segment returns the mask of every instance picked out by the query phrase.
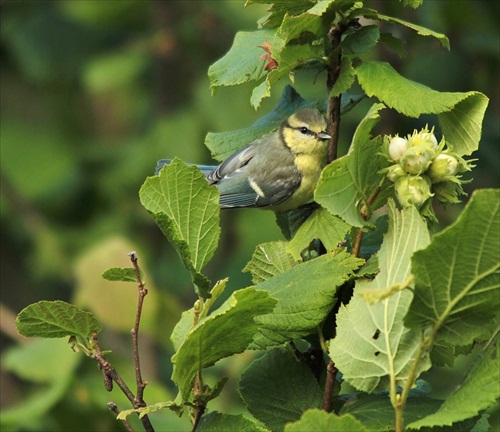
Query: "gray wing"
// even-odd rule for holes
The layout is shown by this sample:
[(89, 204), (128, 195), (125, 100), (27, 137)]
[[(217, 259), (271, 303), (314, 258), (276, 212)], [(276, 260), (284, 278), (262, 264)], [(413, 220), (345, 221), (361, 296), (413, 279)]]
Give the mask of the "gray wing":
[(231, 175), (246, 166), (250, 160), (255, 156), (254, 148), (251, 144), (245, 147), (244, 147), (230, 156), (222, 163), (210, 173), (206, 177), (209, 184), (217, 184), (223, 179)]
[(275, 154), (269, 146), (266, 155), (271, 157), (276, 156), (275, 160), (281, 159), (285, 156), (289, 156), (291, 160), (283, 160), (273, 168), (272, 174), (265, 170), (266, 161), (261, 154), (258, 154), (258, 143), (253, 143), (237, 152), (231, 156), (207, 176), (209, 183), (216, 184), (220, 192), (220, 208), (255, 207), (260, 207), (277, 205), (290, 197), (299, 185), (301, 177), (298, 172), (292, 173), (290, 169), (296, 169), (293, 163), (293, 156), (280, 151)]

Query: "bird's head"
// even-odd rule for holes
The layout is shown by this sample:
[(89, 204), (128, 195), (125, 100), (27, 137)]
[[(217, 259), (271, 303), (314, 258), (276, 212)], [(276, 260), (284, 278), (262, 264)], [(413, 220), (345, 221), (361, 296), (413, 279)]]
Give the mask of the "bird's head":
[(307, 154), (319, 152), (324, 152), (326, 148), (325, 141), (331, 138), (326, 132), (326, 123), (323, 117), (317, 109), (306, 108), (296, 112), (281, 124), (281, 131), (282, 137), (285, 143), (294, 154)]

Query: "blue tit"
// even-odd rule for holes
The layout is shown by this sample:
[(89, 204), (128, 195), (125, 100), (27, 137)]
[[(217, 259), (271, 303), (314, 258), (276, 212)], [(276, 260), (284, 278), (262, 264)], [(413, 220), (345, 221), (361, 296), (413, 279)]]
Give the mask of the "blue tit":
[[(322, 170), (326, 164), (327, 140), (331, 138), (325, 131), (326, 122), (318, 110), (309, 108), (298, 111), (283, 121), (277, 130), (254, 141), (232, 155), (218, 166), (199, 166), (206, 178), (209, 184), (215, 184), (220, 192), (220, 208), (256, 207), (269, 209), (281, 213), (296, 209), (313, 201), (314, 190)], [(156, 173), (171, 160), (164, 159), (158, 162)]]

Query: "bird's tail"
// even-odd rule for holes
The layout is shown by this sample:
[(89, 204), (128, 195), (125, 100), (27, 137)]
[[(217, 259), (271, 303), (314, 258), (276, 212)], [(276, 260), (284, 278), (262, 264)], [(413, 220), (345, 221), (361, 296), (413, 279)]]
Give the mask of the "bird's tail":
[[(218, 166), (205, 165), (189, 164), (189, 163), (186, 165), (195, 165), (201, 170), (205, 177), (206, 177)], [(158, 175), (161, 169), (166, 165), (170, 164), (173, 161), (170, 159), (162, 159), (157, 162), (156, 170), (155, 171), (155, 175)]]

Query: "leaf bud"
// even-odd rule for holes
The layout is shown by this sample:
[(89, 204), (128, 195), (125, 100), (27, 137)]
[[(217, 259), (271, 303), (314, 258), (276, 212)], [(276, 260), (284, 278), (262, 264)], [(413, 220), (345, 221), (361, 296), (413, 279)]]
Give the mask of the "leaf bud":
[(431, 182), (427, 176), (415, 176), (409, 175), (400, 178), (396, 181), (395, 186), (396, 196), (403, 207), (407, 207), (413, 205), (419, 207), (433, 195), (431, 192)]

